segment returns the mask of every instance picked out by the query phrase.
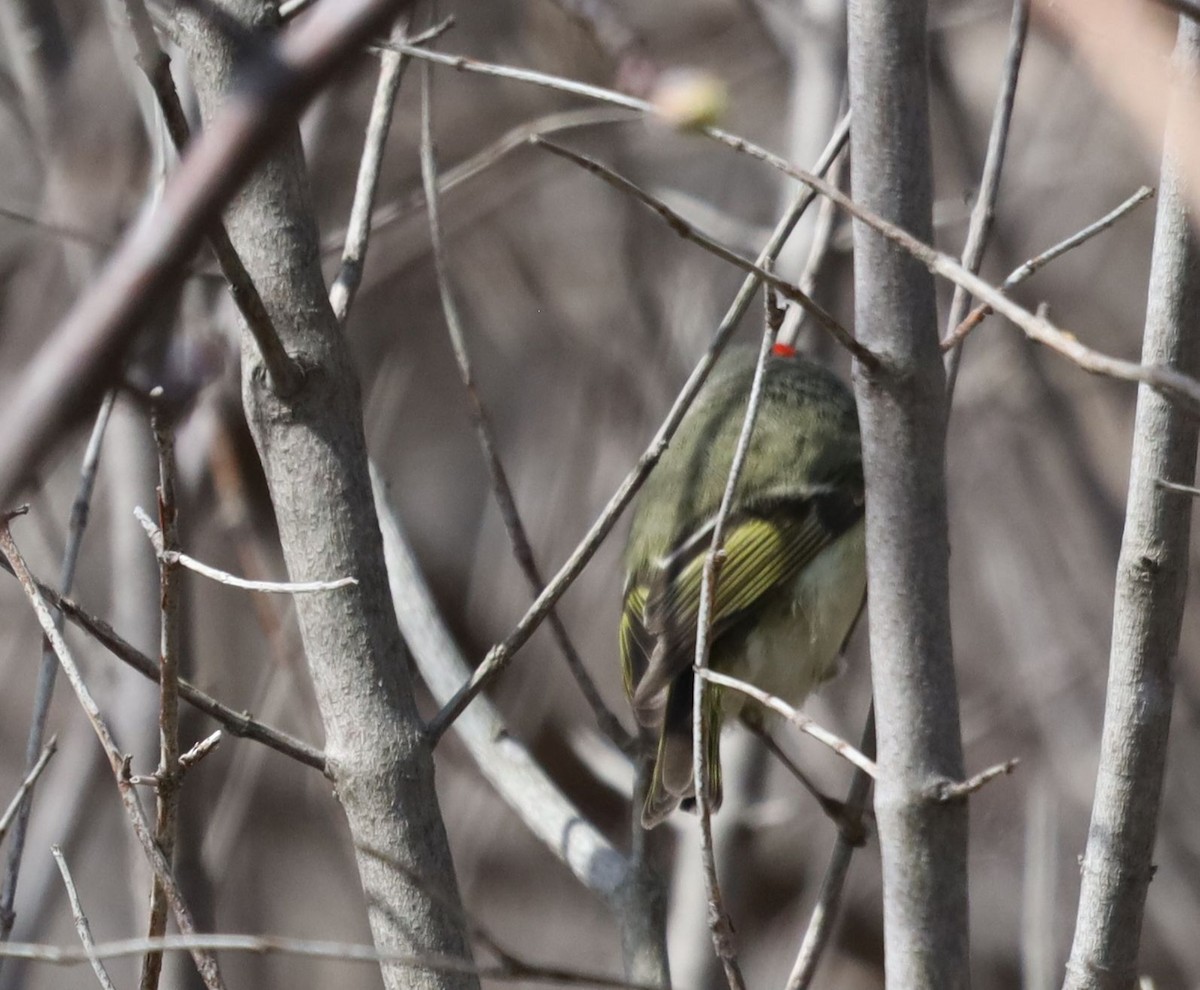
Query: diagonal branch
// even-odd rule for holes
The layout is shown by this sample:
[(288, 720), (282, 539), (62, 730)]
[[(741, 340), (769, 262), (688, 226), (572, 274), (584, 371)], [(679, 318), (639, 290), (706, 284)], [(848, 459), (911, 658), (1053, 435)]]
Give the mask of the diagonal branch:
[[(548, 611), (578, 576), (606, 537), (664, 451), (761, 284), (757, 274), (751, 274), (744, 281), (737, 295), (719, 325), (709, 349), (693, 371), (651, 443), (577, 547), (506, 639), (492, 648), (468, 681), (429, 723), (427, 732), (436, 740), (481, 690), (503, 670), (540, 624)], [(803, 213), (816, 197), (809, 189), (801, 189), (796, 195), (759, 257), (759, 266), (774, 259)], [(848, 136), (849, 116), (841, 120), (814, 168), (818, 173), (827, 170), (845, 144)]]
[(181, 277), (187, 261), (209, 229), (212, 220), (239, 190), (250, 172), (324, 84), (346, 65), (346, 55), (358, 49), (411, 4), (411, 0), (343, 0), (321, 6), (266, 46), (270, 60), (257, 62), (224, 108), (193, 144), (165, 189), (158, 211), (124, 237), (103, 272), (93, 281), (23, 373), (4, 405), (1, 419), (24, 425), (0, 437), (0, 505), (9, 504), (50, 445), (97, 401), (100, 392), (114, 379), (124, 354), (162, 291)]
[[(1006, 152), (1016, 90), (1029, 24), (1030, 0), (1014, 0), (1003, 80), (994, 112), (979, 192), (972, 212), (962, 256), (962, 265), (973, 274), (979, 271), (994, 220), (994, 211)], [(965, 317), (971, 296), (960, 286), (956, 286), (948, 316), (948, 329), (954, 328)], [(947, 393), (953, 395), (962, 353), (961, 346), (951, 351), (946, 361)]]
[[(450, 282), (449, 264), (441, 226), (436, 149), (433, 141), (431, 115), (432, 81), (429, 64), (422, 64), (422, 95), (421, 164), (436, 275), (445, 320), (460, 377), (469, 400), (471, 417), (490, 477), (493, 493), (518, 563), (535, 596), (545, 584), (540, 572), (505, 469), (498, 453), (491, 421), (475, 380), (461, 319)], [(551, 608), (547, 617), (553, 635), (599, 726), (615, 745), (628, 753), (634, 741), (606, 705), (556, 610)]]
[[(117, 784), (119, 795), (136, 837), (146, 855), (155, 877), (163, 885), (180, 930), (183, 934), (193, 934), (195, 930), (193, 919), (175, 879), (169, 862), (155, 842), (150, 827), (130, 780), (127, 759), (119, 750), (58, 629), (51, 612), (11, 535), (9, 515), (0, 522), (0, 551), (11, 565), (33, 608), (44, 633), (58, 658), (63, 670), (102, 746)], [(222, 990), (223, 986), (215, 956), (207, 949), (195, 949), (191, 954), (208, 990)]]
[[(256, 342), (267, 371), (279, 392), (285, 396), (298, 388), (300, 372), (295, 362), (285, 351), (256, 286), (232, 243), (227, 229), (218, 214), (209, 226), (207, 237), (234, 301)], [(182, 156), (191, 139), (190, 127), (170, 70), (170, 59), (159, 43), (152, 21), (143, 0), (122, 0), (136, 48), (136, 63), (143, 73), (156, 99), (176, 152)]]

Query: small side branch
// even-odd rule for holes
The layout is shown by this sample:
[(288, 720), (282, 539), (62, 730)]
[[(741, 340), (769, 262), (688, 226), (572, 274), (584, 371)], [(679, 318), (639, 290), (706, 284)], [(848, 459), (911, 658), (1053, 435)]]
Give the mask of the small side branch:
[[(341, 265), (330, 289), (330, 302), (338, 322), (344, 324), (361, 281), (372, 228), (371, 222), (384, 151), (390, 129), (394, 104), (409, 58), (387, 48), (380, 54), (380, 69), (367, 127), (343, 250)], [(398, 22), (394, 34), (398, 41), (402, 39), (410, 24), (407, 15)]]
[[(1014, 0), (1003, 79), (994, 112), (979, 192), (972, 212), (962, 258), (963, 267), (975, 274), (979, 270), (994, 221), (994, 212), (1007, 145), (1017, 83), (1024, 51), (1029, 22), (1030, 0)], [(948, 316), (948, 331), (958, 325), (966, 314), (971, 296), (961, 287), (956, 287)], [(951, 351), (946, 362), (947, 393), (952, 397), (961, 360), (962, 349), (958, 347)]]
[(1015, 758), (984, 770), (962, 781), (956, 782), (940, 782), (932, 787), (928, 793), (931, 799), (940, 803), (947, 803), (964, 799), (979, 790), (989, 782), (999, 777), (1011, 774), (1019, 764), (1020, 760)]
[[(73, 585), (84, 534), (87, 526), (103, 442), (115, 400), (115, 393), (110, 391), (101, 402), (81, 464), (79, 484), (71, 511), (67, 540), (59, 573), (59, 588), (67, 595)], [(48, 645), (43, 644), (34, 699), (32, 718), (26, 744), (26, 766), (30, 768), (41, 759), (40, 753), (57, 677), (58, 663), (53, 651)], [(0, 889), (0, 942), (5, 941), (11, 932), (15, 918), (13, 911), (31, 806), (27, 796), (17, 809), (12, 843), (8, 851), (3, 883)], [(61, 629), (62, 614), (56, 614), (57, 628)]]
[(803, 732), (822, 743), (874, 780), (878, 778), (878, 768), (875, 762), (850, 743), (820, 726), (813, 720), (779, 698), (764, 691), (747, 682), (718, 672), (705, 669), (698, 671), (700, 677), (714, 684), (743, 694), (780, 715)]
[[(999, 291), (1007, 295), (1047, 264), (1112, 226), (1125, 215), (1155, 195), (1152, 188), (1143, 186), (1121, 204), (1101, 218), (1014, 269), (1000, 286)], [(969, 314), (954, 325), (941, 342), (941, 349), (945, 352), (957, 347), (986, 317), (994, 312), (994, 308), (985, 303), (977, 306)]]
[(0, 947), (0, 958), (14, 958), (60, 966), (73, 966), (95, 959), (113, 959), (143, 954), (148, 951), (237, 952), (261, 955), (287, 955), (303, 958), (378, 965), (387, 964), (446, 973), (471, 975), (486, 980), (509, 983), (533, 983), (573, 987), (595, 987), (604, 990), (662, 990), (655, 985), (628, 981), (623, 978), (560, 967), (534, 965), (507, 958), (499, 965), (477, 966), (469, 959), (437, 954), (414, 954), (375, 948), (369, 945), (274, 936), (258, 936), (235, 934), (207, 934), (203, 935), (174, 935), (151, 939), (140, 938), (94, 944), (88, 949), (33, 943), (13, 943)]
[[(856, 847), (844, 830), (840, 831), (797, 957), (784, 990), (810, 990), (820, 960), (829, 942), (853, 854)], [(855, 771), (844, 806), (844, 812), (848, 818), (857, 815), (860, 821), (867, 808), (872, 782), (871, 777), (860, 768)], [(867, 717), (861, 740), (861, 750), (871, 758), (875, 751), (875, 723), (873, 703)]]
[(349, 576), (326, 581), (292, 582), (280, 582), (245, 579), (207, 565), (176, 549), (167, 546), (162, 531), (139, 506), (133, 511), (150, 539), (160, 561), (184, 567), (219, 583), (245, 590), (267, 593), (295, 594), (331, 591), (357, 584), (357, 579)]

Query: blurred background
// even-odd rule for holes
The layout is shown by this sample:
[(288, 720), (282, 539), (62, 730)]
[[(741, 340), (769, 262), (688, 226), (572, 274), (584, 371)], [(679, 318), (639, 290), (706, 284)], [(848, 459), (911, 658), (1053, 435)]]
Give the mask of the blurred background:
[[(1019, 757), (1020, 768), (971, 797), (971, 895), (975, 986), (1058, 986), (1071, 937), (1100, 736), (1115, 562), (1119, 548), (1135, 395), (1132, 386), (1088, 376), (992, 318), (967, 343), (948, 436), (954, 630), (968, 770)], [(442, 204), (452, 268), (481, 392), (540, 565), (550, 574), (573, 548), (647, 444), (740, 284), (740, 273), (677, 237), (650, 212), (562, 160), (521, 145), (447, 191)], [(442, 318), (419, 194), (419, 74), (410, 68), (397, 101), (365, 279), (346, 328), (363, 381), (366, 433), (443, 611), (466, 656), (477, 660), (514, 625), (531, 600), (491, 496)], [(59, 0), (54, 5), (5, 3), (0, 95), (0, 389), (12, 382), (145, 202), (158, 173), (135, 98), (136, 69), (99, 3)], [(807, 167), (817, 158), (837, 118), (844, 85), (844, 12), (839, 0), (501, 0), (458, 5), (441, 49), (640, 92), (661, 70), (690, 66), (716, 73), (730, 89), (723, 125)], [(255, 744), (230, 738), (187, 780), (180, 860), (187, 892), (206, 930), (368, 941), (365, 912), (342, 815), (323, 777)], [(992, 282), (1157, 179), (1157, 160), (1034, 11), (985, 273)], [(165, 320), (177, 324), (170, 346), (145, 345), (141, 365), (197, 394), (179, 428), (183, 547), (204, 561), (249, 576), (284, 577), (265, 489), (240, 412), (230, 306), (205, 254)], [(614, 922), (489, 788), (452, 732), (438, 749), (438, 786), (470, 916), (524, 960), (620, 973)], [(62, 843), (99, 941), (140, 935), (148, 880), (93, 734), (62, 683), (49, 720), (61, 747), (38, 787), (16, 903), (15, 940), (75, 944), (70, 911), (48, 847)], [(780, 986), (790, 970), (836, 835), (813, 801), (739, 728), (725, 736), (727, 803), (718, 817), (718, 856), (750, 986)], [(793, 190), (781, 176), (712, 142), (599, 109), (556, 138), (607, 161), (740, 253), (756, 254)], [(186, 576), (188, 676), (225, 702), (320, 745), (321, 731), (289, 605)], [(930, 40), (938, 247), (957, 255), (975, 195), (1008, 37), (1010, 6), (988, 0), (931, 5)], [(145, 409), (123, 397), (108, 434), (74, 596), (148, 653), (157, 653), (157, 564), (132, 507), (153, 508), (155, 467)], [(1185, 622), (1160, 840), (1143, 941), (1143, 971), (1164, 988), (1200, 981), (1200, 834), (1198, 632), (1194, 609)], [(548, 633), (538, 632), (493, 692), (512, 729), (577, 805), (622, 846), (628, 844), (628, 770), (606, 748)], [(1099, 349), (1138, 358), (1155, 209), (1151, 203), (1043, 271), (1015, 293)], [(376, 59), (364, 54), (304, 117), (303, 134), (330, 276), (336, 269), (375, 78)], [(443, 168), (461, 165), (532, 120), (597, 105), (541, 88), (439, 70), (434, 123)], [(0, 803), (20, 782), (40, 645), (36, 625), (13, 581), (0, 579)], [(609, 704), (630, 725), (617, 669), (621, 525), (562, 602), (561, 615)], [(883, 984), (878, 848), (873, 839), (853, 860), (842, 919), (816, 985), (851, 990)], [(704, 923), (694, 818), (676, 817), (670, 939), (676, 987), (723, 986)], [(85, 638), (68, 634), (135, 770), (156, 763), (156, 693)], [(16, 534), (39, 577), (56, 575), (87, 430), (51, 455)], [(222, 960), (230, 986), (380, 986), (373, 966), (229, 955)], [(844, 737), (858, 739), (870, 696), (865, 629), (858, 629), (841, 678), (809, 702), (805, 711)], [(815, 295), (849, 324), (853, 311), (849, 226), (839, 217)], [(822, 748), (780, 726), (782, 744), (832, 795), (845, 792), (850, 768)], [(5, 962), (0, 988), (86, 987), (91, 972)], [(815, 209), (780, 262), (784, 276), (799, 276)], [(810, 327), (800, 343), (848, 375), (846, 357)], [(184, 723), (185, 746), (214, 728), (192, 712)], [(190, 963), (175, 960), (164, 985), (188, 986)], [(762, 309), (754, 305), (739, 336), (757, 339)], [(127, 986), (135, 969), (129, 960), (111, 966)]]

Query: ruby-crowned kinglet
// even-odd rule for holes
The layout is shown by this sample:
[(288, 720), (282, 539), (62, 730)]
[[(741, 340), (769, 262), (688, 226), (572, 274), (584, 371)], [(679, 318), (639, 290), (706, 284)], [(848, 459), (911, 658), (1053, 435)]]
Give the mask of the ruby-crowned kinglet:
[[(747, 681), (795, 705), (836, 672), (837, 659), (862, 607), (865, 593), (864, 494), (859, 431), (853, 395), (835, 375), (779, 344), (768, 359), (758, 417), (725, 530), (724, 555), (712, 610), (710, 668)], [(625, 557), (626, 576), (620, 642), (624, 682), (639, 724), (658, 739), (654, 770), (642, 813), (643, 827), (655, 827), (683, 800), (694, 795), (692, 760), (693, 669), (703, 565), (742, 426), (757, 359), (756, 348), (733, 348), (704, 385), (672, 442), (639, 494)], [(706, 707), (709, 782), (714, 808), (721, 800), (719, 736), (723, 718), (739, 714), (747, 700), (740, 692), (712, 687)]]

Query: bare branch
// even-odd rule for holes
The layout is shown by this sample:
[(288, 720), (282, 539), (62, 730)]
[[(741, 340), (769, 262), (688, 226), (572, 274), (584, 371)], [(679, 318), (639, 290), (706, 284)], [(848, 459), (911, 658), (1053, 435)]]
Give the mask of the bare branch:
[[(840, 829), (813, 911), (796, 959), (784, 990), (809, 990), (820, 960), (829, 942), (833, 929), (851, 859), (856, 846), (844, 829)], [(867, 807), (871, 786), (871, 777), (860, 768), (855, 771), (844, 806), (844, 811), (848, 818), (857, 815), (860, 820)], [(875, 749), (875, 728), (874, 705), (872, 704), (865, 723), (861, 743), (861, 752), (873, 757)]]
[(662, 218), (674, 232), (742, 270), (752, 274), (790, 300), (801, 306), (840, 344), (865, 366), (872, 368), (879, 366), (877, 357), (864, 347), (826, 310), (797, 285), (776, 275), (773, 271), (739, 255), (695, 227), (659, 199), (596, 160), (535, 135), (530, 137), (530, 142), (576, 164), (641, 202)]
[(26, 369), (3, 406), (2, 421), (23, 424), (0, 438), (0, 505), (11, 503), (32, 469), (60, 434), (95, 402), (114, 377), (125, 351), (164, 287), (176, 280), (213, 219), (235, 194), (250, 171), (316, 93), (345, 64), (345, 57), (389, 24), (412, 0), (344, 0), (323, 6), (270, 43), (271, 71), (245, 72), (244, 83), (192, 147), (167, 186), (156, 214), (128, 233), (101, 275), (95, 279)]
[(878, 769), (875, 762), (850, 743), (820, 726), (813, 720), (779, 698), (766, 692), (747, 682), (715, 671), (705, 669), (698, 671), (700, 677), (716, 685), (742, 693), (780, 715), (800, 730), (825, 745), (853, 765), (864, 772), (873, 780), (878, 778)]
[[(149, 824), (131, 784), (125, 757), (121, 754), (62, 637), (55, 625), (54, 619), (11, 535), (9, 516), (0, 521), (0, 551), (12, 567), (33, 607), (39, 622), (103, 748), (116, 781), (121, 800), (136, 836), (145, 853), (155, 877), (161, 881), (166, 891), (180, 931), (187, 935), (195, 933), (192, 916), (175, 881), (170, 864), (154, 841)], [(195, 949), (191, 954), (208, 990), (222, 990), (223, 985), (214, 955), (203, 949)]]
[[(437, 282), (445, 320), (460, 377), (468, 398), (471, 418), (488, 471), (494, 497), (518, 563), (536, 597), (545, 584), (538, 566), (505, 469), (498, 453), (491, 421), (475, 380), (464, 331), (450, 280), (449, 263), (441, 227), (438, 189), (436, 151), (432, 135), (431, 103), (433, 81), (428, 63), (422, 65), (422, 116), (421, 163)], [(601, 729), (618, 747), (627, 752), (632, 749), (633, 740), (607, 706), (570, 637), (565, 625), (555, 609), (550, 608), (547, 620), (564, 659)]]
[[(640, 119), (623, 110), (603, 107), (590, 107), (547, 114), (516, 126), (469, 158), (442, 172), (439, 177), (438, 190), (443, 195), (494, 166), (515, 150), (528, 146), (530, 136), (560, 132), (577, 128), (634, 121)], [(371, 230), (376, 233), (423, 210), (426, 202), (423, 188), (419, 188), (399, 201), (387, 204), (374, 210), (370, 223)], [(323, 252), (340, 251), (349, 234), (347, 229), (323, 238)]]
[[(59, 574), (59, 585), (64, 595), (69, 593), (74, 581), (84, 533), (87, 525), (103, 441), (116, 396), (110, 391), (101, 404), (81, 464), (79, 486), (72, 506), (67, 538)], [(59, 664), (49, 645), (43, 645), (30, 728), (26, 744), (26, 766), (29, 771), (39, 760)], [(31, 807), (27, 798), (18, 808), (13, 840), (8, 851), (3, 886), (0, 890), (0, 942), (7, 940), (15, 920), (13, 910)], [(56, 618), (57, 628), (62, 628), (62, 618), (60, 614)]]
[[(338, 323), (344, 323), (360, 283), (371, 233), (371, 220), (385, 146), (390, 129), (394, 104), (408, 61), (407, 56), (385, 49), (380, 56), (380, 69), (367, 127), (343, 250), (341, 265), (330, 289), (330, 302)], [(393, 31), (393, 37), (399, 41), (406, 34), (410, 23), (408, 17), (400, 18)]]
[[(207, 237), (237, 307), (257, 343), (265, 367), (280, 394), (291, 394), (299, 386), (300, 372), (294, 360), (286, 353), (260, 295), (231, 241), (226, 228), (218, 213), (209, 225)], [(122, 0), (137, 51), (136, 61), (153, 92), (175, 149), (181, 156), (190, 141), (190, 127), (170, 70), (170, 58), (161, 47), (143, 0)]]
[(68, 896), (77, 931), (89, 962), (103, 990), (116, 990), (97, 952), (89, 923), (84, 913), (77, 890), (59, 846), (54, 844), (50, 850), (60, 871)]
[[(151, 425), (157, 453), (159, 476), (157, 495), (163, 553), (160, 558), (160, 675), (159, 730), (160, 754), (156, 777), (156, 813), (154, 841), (168, 862), (173, 860), (178, 824), (180, 769), (179, 718), (180, 612), (179, 565), (166, 556), (178, 550), (177, 506), (175, 492), (175, 459), (173, 430), (162, 409), (162, 389), (157, 387), (151, 394)], [(166, 934), (168, 904), (165, 886), (155, 877), (152, 884), (148, 914), (147, 937), (152, 938)], [(157, 990), (162, 966), (162, 953), (150, 952), (143, 959), (140, 981), (140, 990)]]
[(1155, 482), (1158, 486), (1166, 490), (1188, 495), (1192, 497), (1196, 497), (1200, 496), (1200, 488), (1193, 486), (1167, 481), (1159, 477)]
[[(1174, 688), (1174, 670), (1188, 585), (1192, 500), (1162, 487), (1159, 478), (1194, 479), (1199, 424), (1154, 392), (1139, 388), (1124, 533), (1117, 569), (1110, 662), (1098, 775), (1082, 872), (1079, 908), (1065, 984), (1067, 990), (1098, 990), (1134, 984), (1138, 974), (1138, 950), (1155, 849)], [(1190, 374), (1200, 374), (1200, 337), (1195, 332), (1195, 315), (1200, 308), (1200, 242), (1187, 201), (1181, 143), (1195, 138), (1184, 107), (1200, 76), (1200, 22), (1180, 18), (1174, 64), (1177, 72), (1164, 148), (1142, 360)]]
[[(417, 707), (408, 655), (391, 608), (379, 527), (373, 503), (362, 417), (361, 389), (348, 343), (333, 314), (319, 260), (319, 241), (299, 133), (290, 123), (285, 137), (267, 158), (252, 184), (227, 208), (226, 218), (234, 243), (261, 290), (288, 352), (303, 356), (307, 374), (298, 393), (281, 400), (251, 362), (243, 362), (243, 406), (268, 485), (288, 574), (299, 581), (334, 575), (354, 576), (358, 582), (325, 594), (297, 596), (294, 601), (307, 663), (325, 731), (328, 763), (350, 834), (369, 924), (376, 944), (415, 954), (432, 953), (464, 958), (472, 951), (459, 912), (446, 909), (461, 900), (433, 776), (433, 758)], [(208, 134), (241, 100), (244, 59), (237, 41), (201, 11), (179, 9), (176, 18)], [(323, 22), (340, 44), (351, 39), (344, 29), (355, 22), (353, 34), (361, 43), (400, 12), (397, 2), (343, 0), (316, 6), (310, 15), (292, 25), (271, 49), (286, 59), (287, 41)], [(475, 990), (474, 975), (382, 968), (384, 986), (409, 990)], [(217, 6), (244, 32), (273, 12), (271, 0), (219, 0)], [(194, 144), (193, 157), (202, 150), (203, 137)]]
[(48, 740), (35, 764), (27, 773), (0, 819), (0, 844), (4, 840), (13, 821), (51, 759), (57, 751), (57, 735)]
[[(488, 781), (531, 831), (573, 874), (578, 881), (608, 905), (620, 930), (627, 974), (631, 979), (667, 985), (664, 931), (645, 901), (656, 894), (646, 875), (637, 874), (627, 858), (570, 802), (507, 727), (496, 708), (482, 697), (454, 723), (455, 731)], [(444, 624), (380, 478), (373, 468), (373, 486), (382, 533), (394, 610), (421, 674), (434, 698), (444, 705), (471, 673)]]
[(848, 10), (849, 70), (852, 127), (851, 186), (863, 199), (860, 207), (824, 181), (819, 188), (862, 221), (854, 226), (855, 326), (859, 339), (881, 357), (885, 368), (878, 374), (856, 369), (854, 380), (863, 445), (871, 667), (878, 730), (879, 768), (875, 804), (883, 869), (885, 974), (888, 986), (951, 990), (969, 986), (967, 803), (940, 804), (927, 799), (924, 788), (935, 779), (961, 780), (963, 760), (949, 605), (949, 547), (944, 465), (947, 406), (943, 365), (938, 348), (935, 285), (916, 261), (974, 291), (974, 283), (987, 285), (951, 260), (923, 245), (932, 237), (932, 173), (928, 107), (926, 3), (885, 0), (851, 0)]
[(939, 782), (928, 789), (932, 799), (943, 803), (962, 800), (979, 790), (988, 783), (998, 777), (1010, 775), (1020, 763), (1019, 759), (1014, 758), (986, 769), (962, 781), (956, 782)]
[[(218, 722), (232, 735), (258, 742), (328, 776), (325, 755), (314, 747), (257, 720), (245, 712), (239, 712), (221, 703), (182, 678), (179, 683), (180, 697)], [(71, 622), (92, 636), (114, 656), (153, 682), (157, 682), (159, 677), (158, 664), (118, 635), (107, 623), (89, 613), (73, 601), (62, 597), (41, 582), (37, 582), (37, 590), (52, 608), (61, 612)], [(0, 567), (12, 574), (12, 567), (7, 560), (0, 560)]]
[(216, 730), (208, 736), (196, 743), (179, 757), (179, 766), (181, 773), (185, 773), (214, 751), (221, 742), (222, 734), (220, 730)]
[(349, 576), (325, 581), (283, 582), (256, 580), (241, 578), (205, 564), (178, 550), (168, 548), (165, 544), (162, 531), (140, 507), (134, 507), (134, 513), (149, 537), (160, 560), (177, 564), (222, 584), (246, 590), (266, 593), (299, 594), (331, 591), (357, 584), (357, 579)]
[[(1007, 294), (1050, 262), (1084, 243), (1113, 225), (1134, 208), (1152, 197), (1155, 190), (1143, 185), (1131, 196), (1101, 218), (1014, 269), (999, 288), (1000, 292)], [(977, 306), (950, 330), (941, 342), (942, 351), (947, 351), (957, 346), (989, 315), (995, 311), (991, 306), (985, 303)]]
[[(994, 220), (994, 212), (1007, 145), (1017, 83), (1029, 24), (1030, 0), (1014, 0), (1002, 83), (995, 107), (979, 192), (973, 209), (961, 260), (964, 268), (973, 273), (978, 273)], [(956, 287), (949, 311), (947, 332), (956, 327), (966, 314), (970, 301), (968, 293), (960, 286)], [(946, 361), (947, 391), (952, 398), (961, 360), (962, 349), (961, 345), (951, 351)]]
[[(1032, 313), (1003, 296), (996, 288), (965, 269), (958, 262), (870, 210), (866, 209), (817, 176), (791, 165), (783, 158), (743, 138), (720, 129), (706, 126), (697, 129), (699, 133), (802, 181), (901, 248), (936, 275), (944, 278), (985, 302), (1024, 331), (1029, 338), (1047, 346), (1089, 372), (1127, 381), (1149, 384), (1200, 409), (1200, 382), (1167, 368), (1151, 367), (1117, 359), (1088, 348), (1072, 333)], [(539, 72), (481, 62), (464, 56), (447, 55), (410, 46), (396, 46), (400, 50), (417, 58), (442, 64), (458, 70), (509, 79), (566, 92), (648, 114), (657, 113), (652, 104), (599, 87)]]
[(706, 555), (702, 574), (696, 636), (692, 723), (692, 768), (700, 828), (700, 856), (709, 908), (707, 915), (715, 952), (722, 965), (730, 990), (744, 990), (745, 982), (737, 959), (733, 925), (722, 899), (713, 849), (711, 780), (707, 760), (709, 731), (721, 731), (719, 726), (709, 726), (707, 717), (708, 673), (713, 611), (723, 553), (725, 530), (740, 476), (746, 460), (763, 394), (763, 382), (775, 332), (768, 323), (764, 330), (740, 432), (719, 506), (714, 521), (711, 543)]
[[(497, 676), (538, 627), (548, 611), (583, 570), (662, 454), (761, 284), (756, 273), (745, 278), (737, 295), (719, 325), (709, 349), (693, 371), (651, 443), (575, 550), (506, 639), (492, 648), (468, 681), (429, 723), (427, 730), (435, 741), (489, 681)], [(759, 257), (759, 266), (774, 259), (801, 216), (816, 196), (809, 189), (798, 192)], [(849, 120), (846, 116), (840, 122), (815, 167), (818, 172), (826, 171), (845, 143), (848, 135)]]
[[(503, 982), (532, 982), (566, 986), (597, 987), (609, 990), (661, 990), (653, 984), (633, 983), (620, 978), (563, 968), (526, 965), (477, 966), (469, 959), (434, 954), (418, 955), (392, 950), (381, 950), (369, 945), (283, 937), (227, 934), (177, 935), (152, 939), (138, 938), (96, 944), (90, 949), (92, 959), (110, 959), (142, 954), (147, 951), (204, 951), (241, 952), (262, 955), (285, 954), (297, 957), (379, 965), (385, 964), (464, 975)], [(74, 966), (89, 961), (89, 950), (36, 943), (11, 943), (0, 947), (0, 958), (15, 958), (62, 966)]]

